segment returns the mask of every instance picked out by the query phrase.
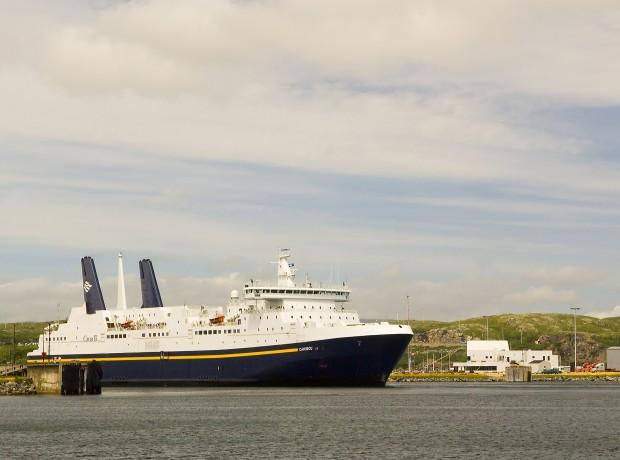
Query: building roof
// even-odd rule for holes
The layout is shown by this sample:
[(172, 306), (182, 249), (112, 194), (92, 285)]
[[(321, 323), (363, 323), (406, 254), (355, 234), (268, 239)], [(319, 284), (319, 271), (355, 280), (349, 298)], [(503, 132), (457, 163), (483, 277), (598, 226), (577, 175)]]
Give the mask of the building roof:
[(509, 345), (507, 340), (468, 340), (467, 343), (467, 351), (509, 351)]

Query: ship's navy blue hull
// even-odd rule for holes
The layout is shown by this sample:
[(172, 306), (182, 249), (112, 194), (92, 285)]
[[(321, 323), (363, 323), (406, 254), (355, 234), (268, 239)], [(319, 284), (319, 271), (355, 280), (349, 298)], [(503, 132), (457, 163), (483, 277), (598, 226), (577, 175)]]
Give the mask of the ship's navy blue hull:
[(411, 338), (409, 333), (341, 338), (279, 346), (213, 351), (162, 353), (147, 353), (136, 355), (63, 356), (63, 360), (72, 358), (97, 359), (103, 368), (103, 385), (196, 385), (200, 384), (225, 385), (384, 385), (390, 373), (405, 350)]

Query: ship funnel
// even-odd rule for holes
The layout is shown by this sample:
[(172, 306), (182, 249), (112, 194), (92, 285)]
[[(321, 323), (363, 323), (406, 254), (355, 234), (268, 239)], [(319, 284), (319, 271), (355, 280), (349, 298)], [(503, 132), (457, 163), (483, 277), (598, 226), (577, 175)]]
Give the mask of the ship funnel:
[(87, 314), (93, 314), (99, 310), (106, 310), (101, 288), (98, 278), (93, 258), (87, 256), (81, 259), (83, 282), (84, 299), (85, 301)]
[(144, 259), (139, 262), (139, 266), (141, 282), (142, 298), (142, 308), (152, 308), (163, 307), (163, 304), (155, 275), (152, 263), (150, 259)]

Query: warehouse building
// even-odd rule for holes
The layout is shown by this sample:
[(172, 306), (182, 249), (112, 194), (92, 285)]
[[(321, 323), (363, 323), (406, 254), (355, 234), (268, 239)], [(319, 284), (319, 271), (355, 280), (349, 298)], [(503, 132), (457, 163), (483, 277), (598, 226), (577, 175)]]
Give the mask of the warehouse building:
[(489, 371), (504, 372), (506, 367), (512, 364), (527, 365), (532, 367), (532, 372), (536, 373), (541, 372), (546, 369), (559, 367), (559, 356), (553, 354), (551, 350), (510, 350), (508, 341), (504, 340), (471, 340), (467, 342), (467, 362), (453, 362), (453, 369), (456, 371)]

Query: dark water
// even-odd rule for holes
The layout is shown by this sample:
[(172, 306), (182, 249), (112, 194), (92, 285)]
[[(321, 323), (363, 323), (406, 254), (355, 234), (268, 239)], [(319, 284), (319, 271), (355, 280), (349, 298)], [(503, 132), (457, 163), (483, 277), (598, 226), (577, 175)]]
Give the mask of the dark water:
[(292, 388), (104, 389), (103, 396), (61, 397), (5, 397), (0, 399), (0, 458), (50, 458), (77, 457), (120, 458), (317, 458), (324, 459), (339, 458), (620, 458), (620, 385), (567, 383), (551, 384), (414, 384), (393, 385), (378, 389)]

